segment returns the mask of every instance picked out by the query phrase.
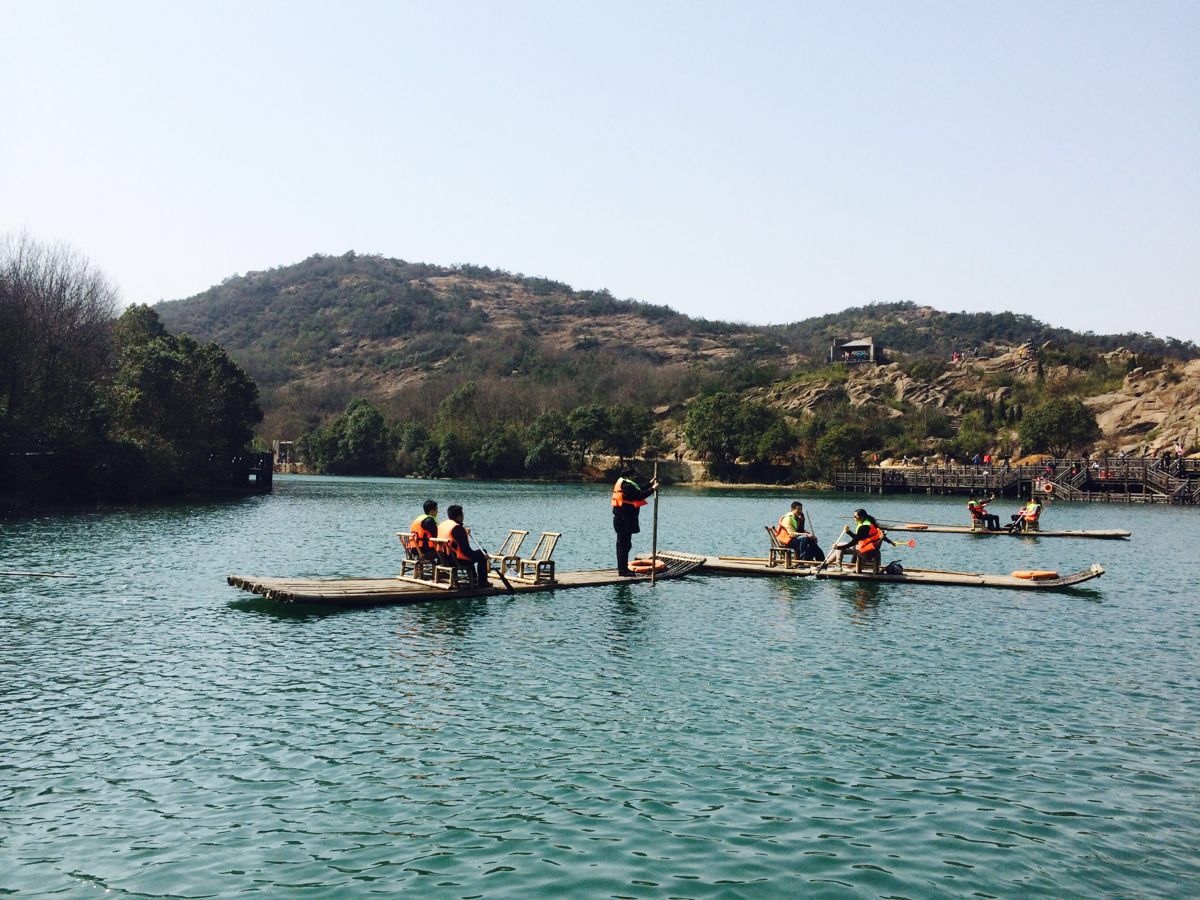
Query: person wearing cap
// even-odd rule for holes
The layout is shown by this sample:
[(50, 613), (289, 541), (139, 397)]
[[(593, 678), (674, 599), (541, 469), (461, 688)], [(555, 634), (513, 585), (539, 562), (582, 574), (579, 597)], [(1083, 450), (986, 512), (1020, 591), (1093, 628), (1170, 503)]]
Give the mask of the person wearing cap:
[(629, 557), (632, 547), (632, 535), (640, 532), (639, 519), (639, 509), (647, 503), (647, 498), (658, 489), (658, 481), (652, 478), (647, 488), (642, 488), (632, 477), (633, 473), (626, 471), (617, 479), (612, 490), (611, 503), (613, 518), (613, 526), (617, 536), (616, 546), (617, 569), (619, 576), (632, 577), (638, 575), (629, 568)]

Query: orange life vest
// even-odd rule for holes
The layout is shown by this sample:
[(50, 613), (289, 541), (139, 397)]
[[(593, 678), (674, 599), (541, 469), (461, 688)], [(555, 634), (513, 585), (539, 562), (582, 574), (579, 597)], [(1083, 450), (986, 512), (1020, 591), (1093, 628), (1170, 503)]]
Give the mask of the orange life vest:
[(423, 523), (430, 517), (424, 514), (414, 519), (410, 526), (413, 548), (419, 551), (427, 551), (431, 548), (430, 539), (437, 534), (432, 534), (425, 528)]
[(471, 561), (471, 556), (467, 553), (465, 548), (459, 545), (453, 536), (452, 531), (459, 525), (453, 519), (447, 519), (438, 524), (438, 537), (447, 541), (447, 546), (457, 559), (467, 561)]
[(647, 505), (647, 500), (629, 500), (625, 498), (622, 490), (622, 486), (625, 482), (631, 484), (635, 489), (640, 490), (639, 486), (635, 482), (622, 478), (618, 478), (613, 489), (611, 501), (611, 507), (617, 508), (623, 505), (637, 508)]
[(883, 538), (883, 533), (878, 527), (871, 523), (866, 523), (869, 529), (867, 537), (861, 539), (856, 543), (860, 554), (865, 555), (876, 551), (880, 548)]
[[(793, 518), (790, 512), (783, 515), (778, 522), (776, 530), (776, 536), (779, 542), (785, 545), (793, 539), (796, 535), (791, 532), (785, 523), (786, 519)], [(798, 530), (803, 531), (805, 524), (797, 517)]]

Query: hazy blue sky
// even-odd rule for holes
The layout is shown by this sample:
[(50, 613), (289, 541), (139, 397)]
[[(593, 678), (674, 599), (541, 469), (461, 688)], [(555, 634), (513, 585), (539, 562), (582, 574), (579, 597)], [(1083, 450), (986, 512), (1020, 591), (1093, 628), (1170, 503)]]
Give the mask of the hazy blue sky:
[(910, 300), (948, 310), (1013, 310), (1084, 331), (1146, 331), (1200, 341), (1200, 2), (499, 3), (79, 2), (0, 0), (0, 232), (19, 229), (76, 246), (111, 276), (128, 302), (187, 297), (230, 275), (350, 250), (442, 264), (479, 263), (672, 306), (689, 314), (751, 322), (788, 321), (873, 301)]

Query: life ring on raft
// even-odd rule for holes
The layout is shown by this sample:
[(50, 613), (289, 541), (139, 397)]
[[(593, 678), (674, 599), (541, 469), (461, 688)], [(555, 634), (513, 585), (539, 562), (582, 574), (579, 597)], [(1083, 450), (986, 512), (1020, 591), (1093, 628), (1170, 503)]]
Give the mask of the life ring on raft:
[(1045, 481), (1041, 486), (1041, 491), (1046, 494), (1053, 494), (1055, 489), (1054, 483), (1049, 481)]
[(666, 569), (666, 564), (661, 560), (653, 561), (649, 559), (635, 559), (629, 563), (629, 568), (635, 572), (648, 574), (652, 569), (658, 573)]
[(1056, 571), (1042, 570), (1018, 570), (1011, 573), (1013, 577), (1031, 580), (1053, 579), (1060, 577)]

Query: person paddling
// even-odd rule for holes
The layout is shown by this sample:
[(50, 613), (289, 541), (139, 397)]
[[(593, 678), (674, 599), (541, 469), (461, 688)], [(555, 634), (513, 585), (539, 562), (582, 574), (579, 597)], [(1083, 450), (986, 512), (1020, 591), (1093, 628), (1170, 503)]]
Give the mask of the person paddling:
[(1012, 521), (1008, 528), (1011, 533), (1016, 533), (1039, 530), (1039, 521), (1041, 512), (1043, 508), (1041, 502), (1031, 495), (1030, 499), (1019, 512), (1011, 517)]
[(448, 507), (447, 518), (439, 526), (439, 538), (448, 541), (448, 552), (459, 561), (474, 569), (474, 586), (479, 587), (488, 587), (488, 557), (482, 550), (470, 546), (469, 532), (464, 525), (464, 512), (461, 505), (455, 504)]
[(896, 546), (896, 542), (891, 540), (873, 517), (868, 514), (866, 509), (855, 509), (853, 526), (844, 526), (843, 531), (846, 537), (838, 540), (838, 548), (844, 551), (853, 548), (855, 553), (855, 571), (861, 573), (863, 563), (869, 563), (877, 572), (881, 559), (881, 546), (883, 542)]

